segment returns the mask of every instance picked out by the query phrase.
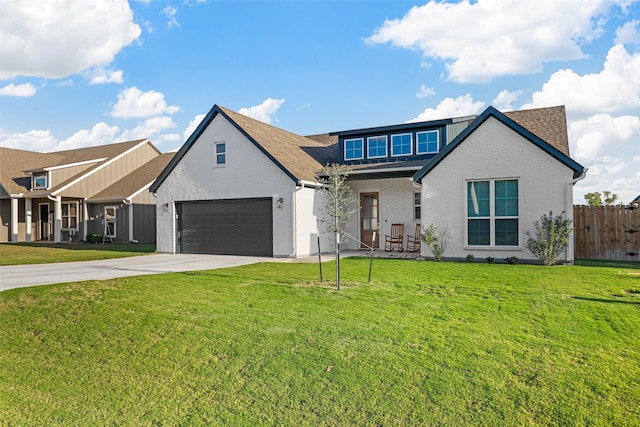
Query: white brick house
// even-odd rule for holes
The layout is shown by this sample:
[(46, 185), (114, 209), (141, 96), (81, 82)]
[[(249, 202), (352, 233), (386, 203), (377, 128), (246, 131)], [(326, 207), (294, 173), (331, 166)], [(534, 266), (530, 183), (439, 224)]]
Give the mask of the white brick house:
[[(505, 258), (515, 256), (522, 260), (531, 260), (534, 256), (525, 248), (527, 231), (534, 231), (533, 223), (546, 213), (563, 214), (573, 220), (573, 184), (584, 177), (586, 170), (566, 155), (505, 115), (490, 107), (463, 132), (414, 176), (414, 180), (422, 183), (422, 220), (424, 225), (432, 224), (447, 228), (452, 233), (445, 257), (463, 258), (470, 254), (477, 258)], [(568, 248), (561, 257), (561, 261), (573, 261), (573, 238), (569, 238)], [(428, 248), (422, 247), (422, 256), (431, 256)]]
[[(571, 182), (583, 168), (569, 158), (564, 107), (507, 113), (508, 117), (491, 108), (478, 118), (468, 117), (351, 130), (307, 137), (299, 136), (215, 105), (150, 189), (157, 196), (157, 247), (160, 252), (185, 252), (295, 257), (317, 253), (318, 237), (323, 253), (331, 250), (331, 236), (324, 232), (320, 217), (325, 202), (321, 184), (324, 166), (331, 163), (345, 164), (350, 168), (349, 183), (359, 204), (347, 234), (353, 237), (342, 248), (355, 250), (372, 245), (383, 249), (385, 235), (390, 234), (391, 224), (404, 224), (404, 236), (414, 234), (416, 224), (426, 225), (442, 218), (450, 219), (456, 241), (451, 257), (462, 257), (468, 254), (463, 214), (450, 209), (461, 209), (462, 199), (451, 205), (451, 197), (462, 197), (460, 189), (468, 180), (517, 176), (519, 189), (543, 178), (554, 183), (544, 186), (554, 194), (548, 194), (542, 189), (524, 192), (520, 209), (536, 206), (536, 211), (518, 213), (518, 234), (526, 231), (526, 223), (540, 211), (559, 210), (570, 212)], [(518, 249), (491, 246), (481, 248), (484, 254), (527, 256), (522, 250), (522, 240), (519, 236)], [(500, 126), (485, 125), (486, 116), (499, 117)], [(427, 165), (442, 163), (446, 165), (430, 170)], [(552, 148), (551, 152), (539, 149), (539, 143)], [(510, 161), (498, 162), (507, 151)], [(456, 151), (450, 160), (447, 155), (455, 145)]]

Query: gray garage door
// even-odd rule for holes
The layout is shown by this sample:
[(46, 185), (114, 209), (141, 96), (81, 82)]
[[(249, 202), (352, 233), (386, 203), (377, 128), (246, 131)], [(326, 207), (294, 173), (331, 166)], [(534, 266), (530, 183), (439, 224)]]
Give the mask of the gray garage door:
[(177, 204), (178, 251), (182, 253), (239, 255), (254, 256), (273, 256), (273, 241), (272, 198), (257, 198), (255, 199), (239, 199), (184, 202)]

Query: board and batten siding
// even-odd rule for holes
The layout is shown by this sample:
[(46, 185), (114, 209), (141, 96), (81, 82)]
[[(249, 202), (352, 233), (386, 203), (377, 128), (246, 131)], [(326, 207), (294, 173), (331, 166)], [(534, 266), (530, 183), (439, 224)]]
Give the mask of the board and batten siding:
[(159, 155), (158, 151), (148, 143), (145, 143), (128, 152), (123, 156), (117, 159), (106, 166), (91, 174), (80, 181), (61, 192), (61, 196), (91, 198), (91, 197), (132, 172), (154, 158)]
[(54, 187), (73, 177), (82, 172), (88, 169), (95, 164), (85, 164), (81, 165), (61, 168), (50, 171), (51, 181), (48, 187)]
[[(470, 254), (481, 260), (488, 256), (500, 259), (515, 256), (522, 260), (532, 260), (533, 256), (524, 246), (526, 242), (526, 231), (534, 231), (533, 223), (550, 210), (555, 214), (565, 213), (569, 220), (573, 218), (572, 200), (573, 196), (571, 182), (573, 178), (573, 171), (532, 143), (491, 116), (422, 179), (422, 226), (445, 224), (451, 235), (444, 257), (463, 258)], [(517, 178), (519, 182), (519, 245), (517, 249), (465, 247), (466, 222), (466, 183), (470, 180), (504, 179)], [(573, 261), (573, 235), (561, 260)], [(422, 245), (421, 256), (432, 257), (430, 250)]]
[[(270, 197), (273, 201), (273, 254), (277, 257), (287, 257), (294, 254), (293, 230), (293, 194), (295, 187), (294, 181), (289, 177), (258, 148), (221, 115), (214, 118), (157, 190), (157, 234), (156, 245), (158, 251), (166, 253), (174, 253), (176, 249), (175, 203), (185, 201), (254, 198)], [(226, 142), (226, 165), (222, 167), (214, 165), (214, 142)], [(283, 199), (283, 208), (277, 208), (276, 203), (278, 197)]]

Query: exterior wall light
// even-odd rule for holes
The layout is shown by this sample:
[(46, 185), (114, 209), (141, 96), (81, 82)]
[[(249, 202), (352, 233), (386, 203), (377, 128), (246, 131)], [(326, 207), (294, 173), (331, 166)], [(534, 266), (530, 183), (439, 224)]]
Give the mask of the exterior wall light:
[(283, 198), (281, 197), (277, 199), (276, 204), (277, 208), (282, 208), (283, 206)]

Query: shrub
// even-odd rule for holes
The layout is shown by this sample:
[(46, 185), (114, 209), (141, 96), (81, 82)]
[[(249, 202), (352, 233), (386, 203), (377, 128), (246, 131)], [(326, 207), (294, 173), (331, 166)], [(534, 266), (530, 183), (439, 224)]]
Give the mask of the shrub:
[(102, 243), (103, 241), (103, 235), (99, 233), (88, 233), (86, 237), (86, 241), (90, 243)]
[(488, 256), (486, 259), (487, 263), (492, 264), (494, 261), (494, 257)]
[(469, 263), (473, 263), (475, 259), (474, 256), (475, 255), (469, 254), (466, 257), (466, 261)]
[(533, 234), (527, 230), (526, 234), (528, 238), (525, 247), (538, 259), (542, 265), (549, 266), (555, 264), (558, 260), (562, 251), (566, 248), (570, 234), (574, 230), (571, 226), (572, 221), (564, 217), (564, 212), (560, 215), (554, 216), (550, 210), (549, 215), (545, 214), (539, 220), (534, 222), (535, 231)]
[(518, 264), (519, 260), (519, 258), (515, 256), (511, 256), (513, 257), (508, 257), (505, 259), (507, 263), (513, 265)]
[(441, 261), (444, 255), (445, 250), (450, 237), (450, 233), (446, 225), (436, 226), (432, 224), (423, 229), (423, 233), (421, 235), (422, 240), (430, 249), (436, 261)]

